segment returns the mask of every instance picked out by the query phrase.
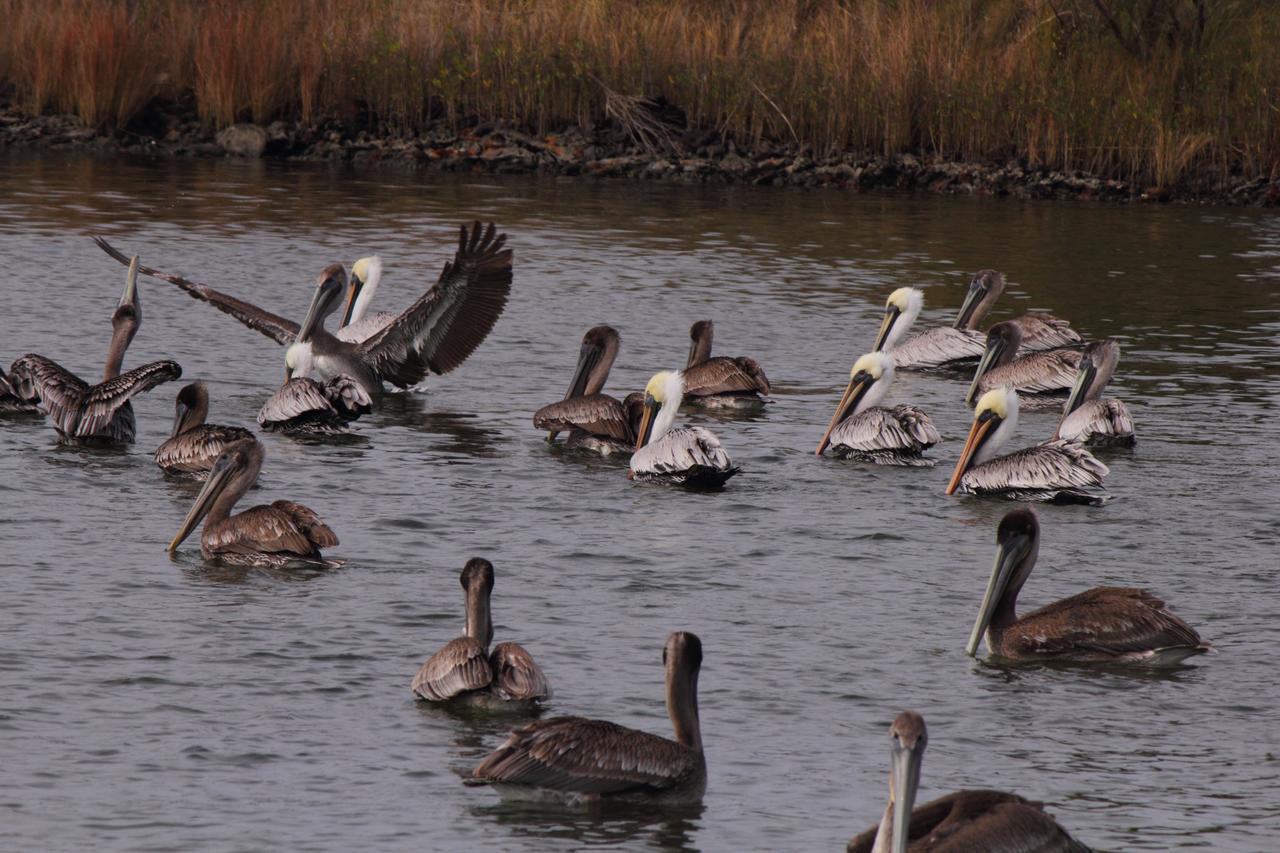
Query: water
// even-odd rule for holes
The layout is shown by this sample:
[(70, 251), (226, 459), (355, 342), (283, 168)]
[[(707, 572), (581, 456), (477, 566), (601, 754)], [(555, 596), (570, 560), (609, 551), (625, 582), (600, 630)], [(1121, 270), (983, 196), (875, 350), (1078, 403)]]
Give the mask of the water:
[[(124, 273), (84, 236), (98, 232), (147, 263), (206, 281), (297, 319), (324, 264), (378, 251), (387, 269), (375, 307), (402, 309), (436, 276), (460, 221), (492, 217), (509, 233), (517, 270), (512, 301), (492, 336), (461, 369), (417, 395), (390, 397), (348, 443), (314, 446), (271, 435), (257, 502), (289, 497), (315, 508), (340, 536), (344, 569), (320, 573), (269, 573), (203, 567), (194, 536), (172, 561), (163, 551), (196, 491), (163, 478), (149, 455), (168, 433), (177, 383), (137, 400), (138, 444), (123, 453), (56, 448), (52, 429), (31, 421), (0, 424), (0, 823), (8, 849), (342, 850), (355, 849), (832, 849), (877, 820), (887, 792), (887, 725), (901, 708), (920, 709), (931, 727), (920, 798), (967, 786), (1005, 788), (1042, 801), (1080, 839), (1103, 849), (1268, 850), (1278, 826), (1276, 540), (1280, 222), (1270, 213), (1205, 208), (1050, 204), (546, 179), (441, 178), (222, 162), (135, 163), (13, 154), (0, 160), (3, 361), (35, 350), (88, 377), (99, 373)], [(1001, 267), (1012, 280), (997, 317), (1032, 308), (1056, 310), (1088, 337), (1116, 335), (1125, 348), (1111, 394), (1128, 401), (1139, 429), (1138, 448), (1106, 455), (1114, 501), (1103, 508), (1042, 508), (1042, 560), (1024, 592), (1024, 610), (1098, 584), (1150, 586), (1220, 651), (1168, 675), (991, 669), (962, 655), (993, 557), (994, 526), (1009, 504), (941, 494), (968, 425), (960, 380), (900, 373), (891, 398), (924, 406), (944, 434), (935, 470), (869, 468), (811, 455), (855, 359), (872, 341), (886, 294), (900, 284), (926, 287), (926, 323), (950, 319), (975, 268)], [(711, 779), (703, 808), (682, 815), (510, 807), (458, 778), (503, 739), (508, 721), (459, 719), (414, 702), (407, 685), (422, 660), (462, 629), (461, 566), (473, 554), (494, 561), (496, 637), (525, 643), (557, 690), (549, 712), (592, 715), (670, 735), (662, 700), (661, 644), (673, 628), (696, 631), (706, 645), (700, 703)], [(690, 494), (626, 481), (621, 464), (554, 453), (529, 421), (534, 409), (563, 395), (586, 327), (608, 321), (623, 332), (621, 355), (607, 389), (620, 395), (684, 360), (691, 320), (715, 318), (718, 353), (757, 356), (774, 382), (776, 403), (759, 419), (686, 418), (712, 426), (745, 472), (721, 494)], [(283, 373), (283, 349), (162, 282), (141, 279), (145, 319), (125, 367), (168, 356), (210, 384), (213, 422), (248, 425)], [(1027, 444), (1052, 432), (1053, 414), (1026, 413), (1018, 435)]]

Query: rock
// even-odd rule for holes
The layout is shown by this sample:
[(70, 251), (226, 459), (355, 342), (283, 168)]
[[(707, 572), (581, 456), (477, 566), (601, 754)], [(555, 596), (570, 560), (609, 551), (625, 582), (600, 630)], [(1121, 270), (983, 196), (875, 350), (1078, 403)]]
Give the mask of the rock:
[(752, 162), (739, 154), (735, 151), (730, 151), (720, 160), (720, 169), (731, 174), (742, 174), (753, 168)]
[(268, 141), (267, 132), (259, 126), (250, 124), (236, 124), (225, 128), (217, 133), (216, 140), (217, 144), (229, 154), (233, 156), (248, 157), (260, 157)]

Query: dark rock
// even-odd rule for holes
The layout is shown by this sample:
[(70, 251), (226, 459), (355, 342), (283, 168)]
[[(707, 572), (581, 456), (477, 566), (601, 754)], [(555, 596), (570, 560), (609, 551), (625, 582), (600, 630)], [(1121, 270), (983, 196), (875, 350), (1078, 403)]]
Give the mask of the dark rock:
[(235, 156), (255, 158), (261, 156), (266, 146), (268, 139), (267, 131), (260, 126), (249, 124), (236, 124), (225, 128), (218, 132), (216, 139), (217, 144), (230, 155)]

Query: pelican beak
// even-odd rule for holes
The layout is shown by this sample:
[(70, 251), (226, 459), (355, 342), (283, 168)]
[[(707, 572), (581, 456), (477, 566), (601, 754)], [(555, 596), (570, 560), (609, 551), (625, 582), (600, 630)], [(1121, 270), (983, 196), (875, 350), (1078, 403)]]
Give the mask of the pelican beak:
[(319, 284), (295, 340), (300, 343), (309, 340), (316, 330), (321, 327), (325, 318), (337, 307), (337, 302), (341, 297), (344, 283), (339, 275), (335, 274), (327, 277)]
[(119, 308), (128, 307), (138, 308), (138, 301), (137, 280), (140, 262), (139, 257), (135, 255), (131, 259), (129, 263), (124, 291), (118, 304)]
[(235, 469), (230, 456), (223, 454), (215, 463), (207, 480), (177, 532), (167, 547), (169, 553), (174, 552), (207, 514), (218, 496), (227, 486)]
[(1003, 339), (995, 336), (988, 338), (983, 354), (965, 397), (965, 404), (972, 407), (977, 397), (981, 379), (1002, 357), (1007, 345)]
[(901, 313), (900, 309), (895, 305), (891, 305), (886, 308), (885, 314), (872, 351), (881, 351), (884, 347), (891, 331)]
[(177, 437), (183, 430), (184, 422), (190, 411), (190, 407), (182, 401), (178, 400), (175, 407), (175, 416), (170, 437)]
[(969, 324), (980, 302), (987, 294), (986, 288), (978, 281), (974, 281), (971, 285), (962, 304), (961, 308), (953, 325), (957, 329), (964, 329), (969, 328)]
[(945, 492), (946, 495), (953, 495), (963, 475), (968, 469), (974, 456), (1002, 420), (992, 411), (984, 411), (979, 417), (975, 418), (966, 442)]
[(648, 444), (653, 429), (655, 416), (661, 406), (652, 395), (646, 395), (644, 402), (644, 409), (641, 421), (635, 450), (638, 451)]
[(348, 291), (348, 298), (343, 318), (339, 328), (344, 327), (350, 324), (354, 308), (359, 295), (364, 286), (364, 281), (357, 275), (353, 272), (351, 276)]
[(838, 424), (844, 420), (856, 407), (857, 403), (863, 397), (874, 382), (874, 378), (864, 371), (860, 371), (850, 379), (835, 412), (818, 445), (814, 455), (821, 456), (829, 442), (831, 434)]
[[(583, 396), (590, 374), (601, 357), (602, 351), (601, 347), (591, 343), (584, 343), (581, 348), (579, 358), (569, 387), (564, 398), (566, 400), (576, 397)], [(557, 430), (548, 431), (547, 442), (553, 442), (558, 434)]]
[(893, 771), (893, 780), (891, 790), (891, 798), (894, 804), (894, 812), (892, 832), (892, 853), (906, 853), (908, 846), (911, 817), (918, 788), (922, 762), (922, 752), (918, 744), (908, 747), (899, 743), (895, 740), (892, 747), (891, 764)]
[(1029, 550), (1031, 542), (1027, 535), (1019, 533), (998, 544), (992, 572), (980, 608), (978, 616), (966, 646), (966, 654), (971, 657), (975, 656), (977, 649), (997, 607), (1004, 597), (1004, 593), (1015, 568), (1022, 562)]
[(1085, 400), (1090, 387), (1097, 375), (1098, 369), (1089, 354), (1083, 354), (1079, 364), (1077, 374), (1071, 391), (1063, 409), (1062, 418), (1053, 436), (1055, 440), (1059, 438), (1062, 421), (1079, 407)]

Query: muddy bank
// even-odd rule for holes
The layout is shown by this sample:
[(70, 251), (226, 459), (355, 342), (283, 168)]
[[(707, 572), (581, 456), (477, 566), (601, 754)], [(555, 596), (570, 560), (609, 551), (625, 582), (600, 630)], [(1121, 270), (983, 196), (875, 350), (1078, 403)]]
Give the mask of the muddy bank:
[(478, 123), (460, 129), (442, 122), (425, 133), (406, 135), (374, 133), (335, 122), (307, 126), (278, 120), (266, 126), (241, 124), (215, 131), (179, 112), (153, 111), (124, 130), (104, 131), (83, 127), (74, 115), (29, 116), (6, 104), (0, 104), (0, 148), (75, 150), (107, 155), (119, 153), (161, 157), (243, 157), (350, 163), (354, 165), (502, 174), (521, 173), (623, 177), (682, 182), (738, 182), (758, 185), (841, 188), (856, 191), (900, 190), (941, 194), (1202, 203), (1260, 206), (1280, 205), (1280, 179), (1239, 176), (1202, 178), (1168, 190), (1076, 172), (1055, 171), (1022, 162), (970, 163), (904, 154), (884, 156), (855, 152), (816, 157), (802, 145), (766, 144), (743, 148), (715, 133), (673, 129), (660, 146), (642, 145), (617, 124), (572, 128), (542, 137), (501, 125)]

